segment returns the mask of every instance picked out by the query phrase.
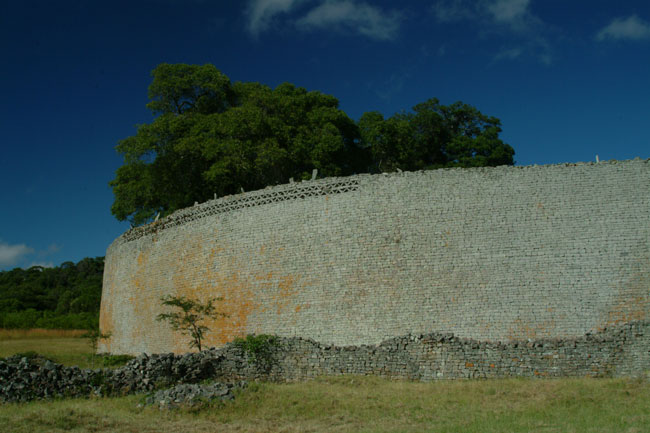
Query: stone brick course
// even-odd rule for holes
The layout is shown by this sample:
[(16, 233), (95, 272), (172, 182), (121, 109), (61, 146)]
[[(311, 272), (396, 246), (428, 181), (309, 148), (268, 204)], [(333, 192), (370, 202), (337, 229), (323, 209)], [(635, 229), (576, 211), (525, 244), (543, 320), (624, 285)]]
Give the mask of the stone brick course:
[[(102, 330), (113, 335), (99, 350), (115, 353), (151, 353), (187, 350), (187, 340), (154, 319), (162, 310), (159, 299), (166, 294), (199, 297), (224, 297), (219, 307), (230, 316), (211, 322), (207, 345), (220, 346), (240, 335), (264, 333), (308, 338), (326, 345), (373, 345), (396, 336), (447, 333), (483, 344), (508, 344), (512, 341), (580, 338), (620, 324), (648, 320), (650, 309), (650, 160), (634, 160), (540, 166), (452, 169), (326, 179), (282, 185), (198, 204), (141, 228), (132, 229), (114, 241), (107, 251), (100, 321)], [(638, 355), (647, 360), (648, 345), (645, 339)]]

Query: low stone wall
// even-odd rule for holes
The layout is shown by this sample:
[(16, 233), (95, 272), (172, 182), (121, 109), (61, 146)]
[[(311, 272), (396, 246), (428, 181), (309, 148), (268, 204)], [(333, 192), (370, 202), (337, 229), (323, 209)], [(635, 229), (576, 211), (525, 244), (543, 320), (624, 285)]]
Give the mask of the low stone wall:
[[(439, 333), (403, 336), (387, 340), (376, 346), (355, 346), (339, 347), (320, 344), (314, 341), (297, 338), (281, 340), (276, 352), (277, 362), (268, 375), (275, 380), (298, 380), (323, 375), (351, 374), (362, 375), (377, 375), (392, 378), (426, 381), (442, 379), (525, 377), (574, 377), (585, 376), (600, 377), (643, 376), (650, 373), (650, 322), (636, 322), (609, 328), (597, 333), (569, 339), (545, 339), (507, 342), (482, 342)], [(232, 369), (228, 364), (223, 374), (226, 378)]]
[(202, 382), (209, 379), (233, 383), (252, 380), (293, 381), (308, 379), (323, 375), (376, 375), (390, 378), (426, 381), (445, 379), (521, 377), (647, 377), (650, 372), (650, 322), (644, 321), (617, 326), (578, 338), (517, 341), (506, 343), (481, 342), (438, 333), (404, 336), (390, 339), (378, 345), (369, 345), (340, 347), (322, 344), (308, 339), (278, 337), (270, 348), (269, 364), (254, 362), (244, 350), (233, 344), (207, 350), (199, 353), (142, 355), (118, 369), (89, 370), (63, 366), (47, 361), (16, 357), (0, 360), (0, 401), (7, 402), (66, 396), (113, 395), (152, 391), (180, 384)]

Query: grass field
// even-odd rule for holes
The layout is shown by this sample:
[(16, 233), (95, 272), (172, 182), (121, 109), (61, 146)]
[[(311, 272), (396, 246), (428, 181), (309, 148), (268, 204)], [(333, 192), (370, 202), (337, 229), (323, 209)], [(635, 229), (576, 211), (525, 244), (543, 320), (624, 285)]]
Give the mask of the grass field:
[[(138, 408), (143, 396), (46, 401), (0, 405), (0, 431), (21, 433), (44, 432), (129, 432), (138, 433), (161, 432), (475, 432), (614, 432), (635, 433), (650, 432), (650, 383), (646, 380), (606, 379), (589, 379), (535, 380), (531, 379), (444, 381), (429, 383), (394, 381), (372, 377), (343, 376), (321, 378), (313, 381), (290, 384), (253, 384), (238, 395), (234, 402), (216, 404), (197, 410), (161, 411), (153, 407)], [(58, 346), (59, 339), (50, 337), (50, 346)]]
[(45, 339), (49, 338), (51, 339), (80, 337), (86, 333), (86, 330), (68, 330), (46, 329), (0, 329), (0, 341), (22, 339)]
[(62, 364), (70, 366), (75, 365), (84, 368), (90, 368), (92, 364), (92, 349), (88, 340), (80, 337), (87, 331), (81, 330), (47, 330), (43, 329), (21, 330), (12, 330), (0, 329), (0, 357), (7, 357), (19, 353), (36, 352)]

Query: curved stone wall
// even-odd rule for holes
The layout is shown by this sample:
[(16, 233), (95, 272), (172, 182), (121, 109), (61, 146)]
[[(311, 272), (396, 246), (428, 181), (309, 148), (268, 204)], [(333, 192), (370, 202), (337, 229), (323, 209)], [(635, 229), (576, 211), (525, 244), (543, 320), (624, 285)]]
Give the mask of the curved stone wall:
[(162, 310), (160, 296), (180, 294), (199, 298), (222, 297), (219, 307), (230, 316), (211, 322), (207, 345), (219, 346), (238, 336), (257, 332), (310, 338), (328, 345), (375, 344), (392, 337), (413, 333), (450, 332), (461, 338), (490, 342), (548, 338), (574, 338), (617, 324), (650, 319), (650, 159), (541, 166), (455, 169), (327, 179), (283, 185), (214, 200), (185, 209), (149, 225), (126, 232), (107, 249), (100, 321), (101, 330), (113, 335), (99, 350), (121, 353), (186, 352), (188, 340), (154, 319)]

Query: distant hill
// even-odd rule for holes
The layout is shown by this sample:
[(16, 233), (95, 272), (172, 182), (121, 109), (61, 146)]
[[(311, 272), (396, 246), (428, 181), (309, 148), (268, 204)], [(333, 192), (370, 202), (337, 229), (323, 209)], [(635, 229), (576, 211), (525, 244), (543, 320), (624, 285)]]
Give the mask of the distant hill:
[(79, 263), (65, 262), (58, 267), (48, 268), (37, 266), (26, 269), (16, 268), (9, 271), (0, 271), (0, 328), (84, 329), (97, 327), (100, 304), (104, 263), (104, 257), (83, 258)]

